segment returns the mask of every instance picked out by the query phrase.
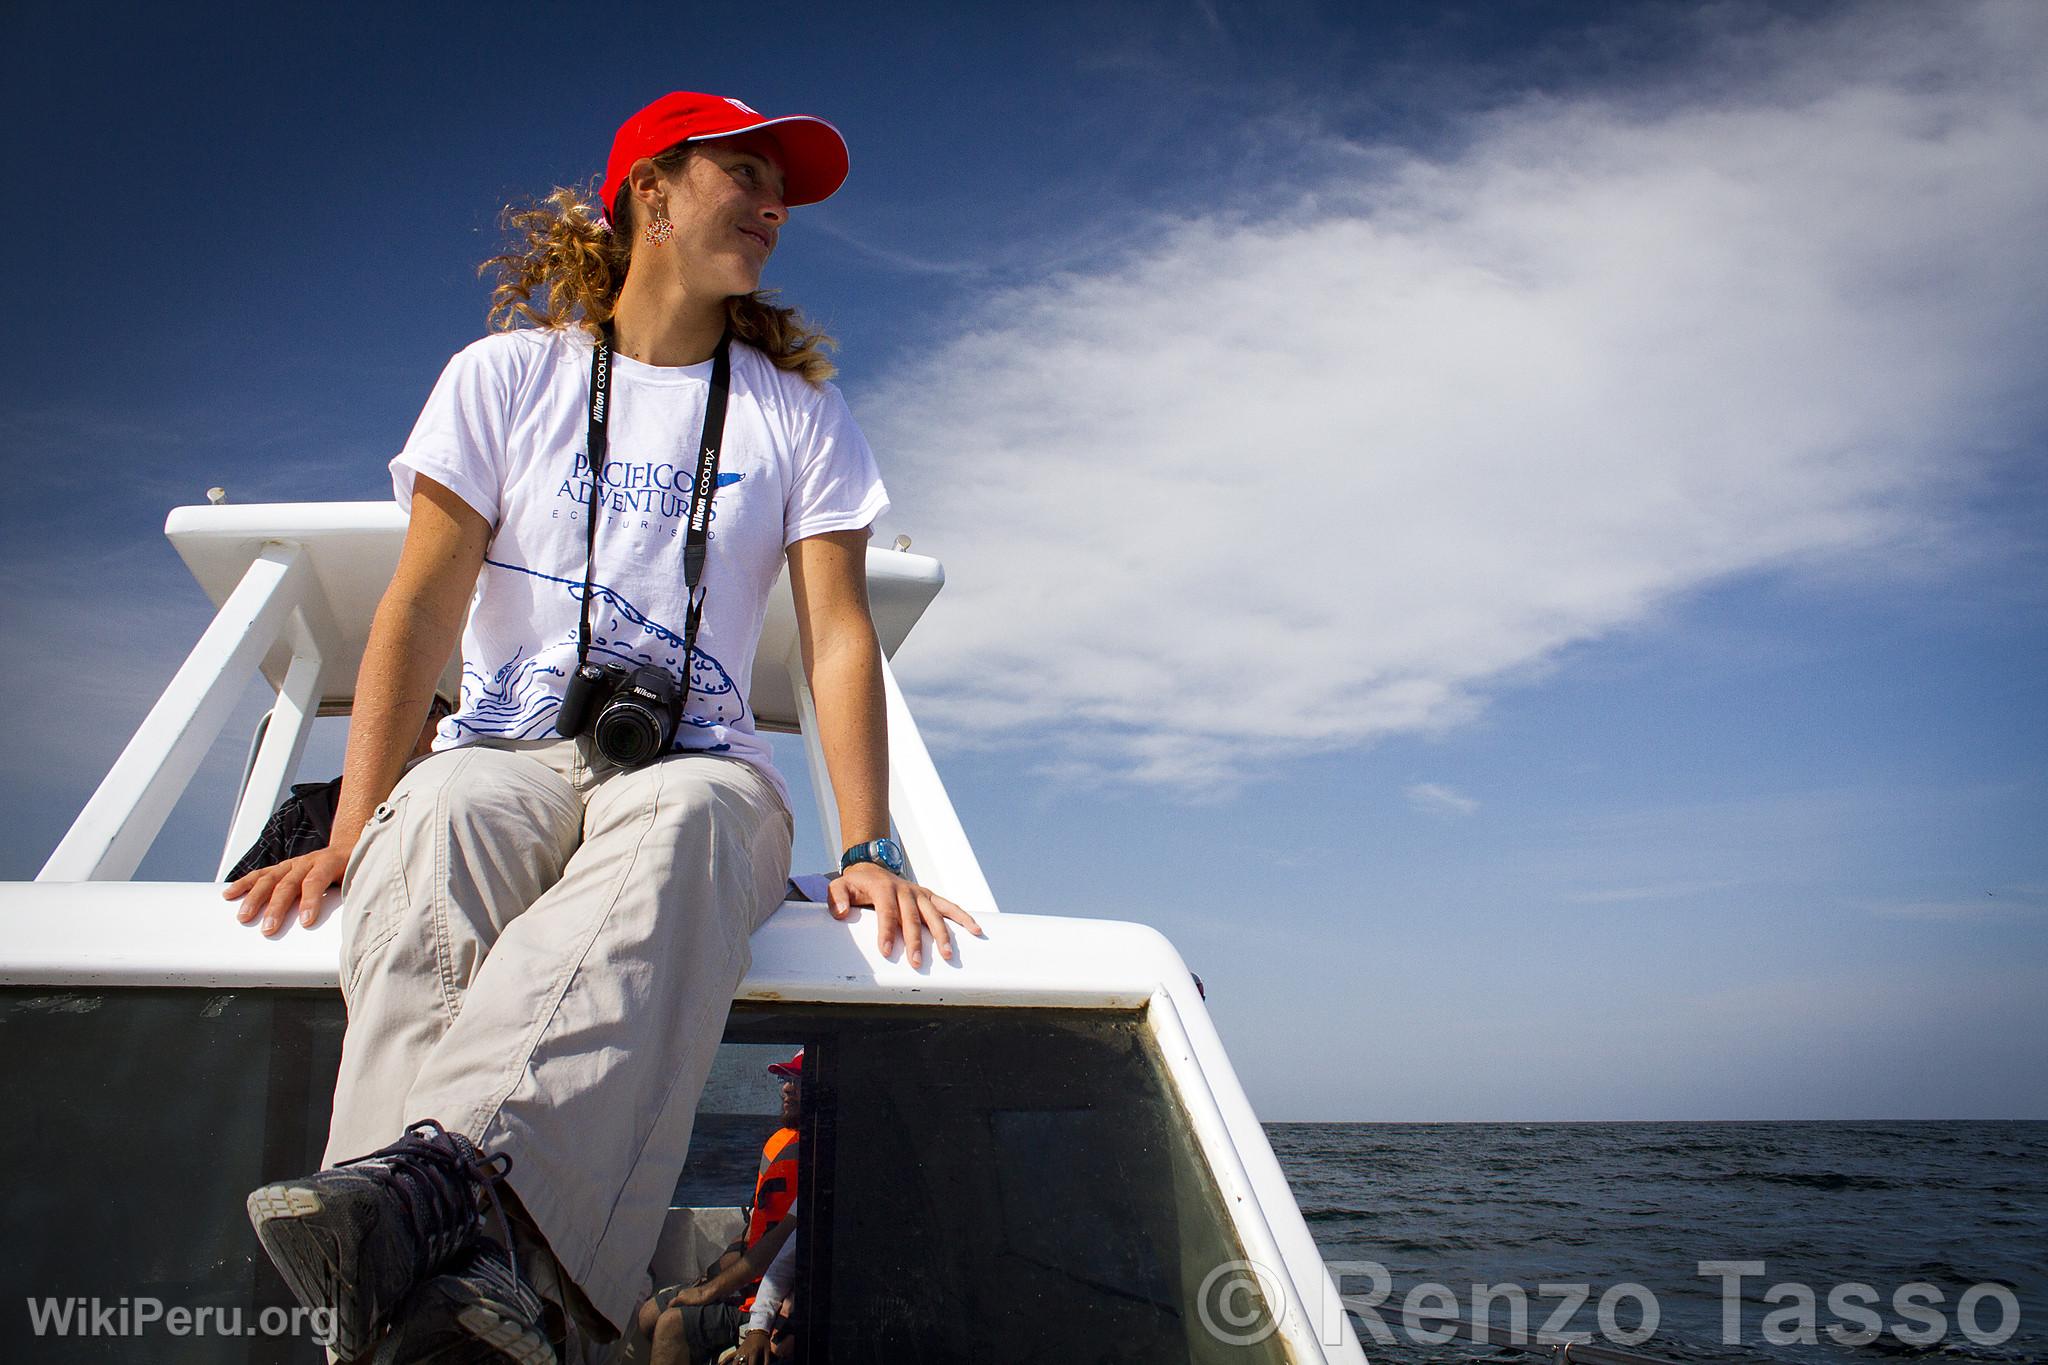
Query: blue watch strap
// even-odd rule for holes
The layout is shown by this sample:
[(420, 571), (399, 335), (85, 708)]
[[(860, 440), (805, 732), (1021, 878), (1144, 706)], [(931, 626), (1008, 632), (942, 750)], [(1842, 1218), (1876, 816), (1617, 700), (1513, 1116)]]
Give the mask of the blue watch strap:
[(841, 872), (858, 863), (870, 862), (880, 866), (899, 876), (903, 873), (905, 862), (903, 849), (894, 840), (884, 837), (851, 846), (845, 850), (840, 861)]

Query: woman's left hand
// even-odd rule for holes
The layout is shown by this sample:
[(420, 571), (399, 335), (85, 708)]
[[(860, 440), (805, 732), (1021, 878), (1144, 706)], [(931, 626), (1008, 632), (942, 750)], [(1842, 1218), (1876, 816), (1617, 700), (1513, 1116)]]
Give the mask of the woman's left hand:
[(923, 934), (928, 929), (941, 957), (951, 961), (954, 951), (948, 921), (958, 924), (980, 937), (983, 931), (973, 917), (954, 903), (873, 863), (853, 864), (830, 883), (827, 905), (834, 918), (846, 919), (858, 906), (871, 906), (877, 911), (879, 949), (885, 957), (892, 953), (899, 936), (906, 946), (907, 961), (912, 968), (921, 967)]

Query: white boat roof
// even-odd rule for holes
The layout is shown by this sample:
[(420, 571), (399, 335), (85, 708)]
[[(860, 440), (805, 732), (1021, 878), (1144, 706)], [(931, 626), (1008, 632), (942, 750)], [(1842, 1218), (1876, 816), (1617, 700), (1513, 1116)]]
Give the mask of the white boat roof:
[[(1278, 1272), (1259, 1281), (1273, 1298), (1279, 1338), (1291, 1360), (1365, 1362), (1333, 1282), (1231, 1065), (1196, 984), (1176, 950), (1153, 928), (1132, 922), (1005, 914), (986, 922), (986, 938), (961, 937), (952, 963), (930, 956), (919, 969), (877, 952), (874, 924), (866, 911), (839, 922), (814, 903), (788, 902), (751, 938), (752, 964), (735, 998), (757, 1002), (1099, 1009), (1141, 1011), (1250, 1264)], [(85, 991), (157, 986), (234, 990), (338, 987), (341, 901), (333, 892), (321, 921), (312, 928), (289, 927), (274, 941), (237, 922), (212, 884), (115, 882), (41, 883), (0, 885), (0, 986)]]
[[(860, 911), (852, 921), (837, 921), (815, 903), (792, 901), (784, 904), (752, 938), (753, 964), (736, 999), (826, 1002), (877, 1001), (1138, 1009), (1163, 988), (1194, 990), (1186, 968), (1171, 945), (1154, 929), (1134, 922), (1004, 914), (988, 921), (983, 940), (961, 932), (953, 963), (932, 956), (920, 969), (878, 955), (873, 921)], [(9, 883), (0, 904), (0, 985), (338, 988), (340, 894), (330, 893), (320, 920), (310, 929), (293, 924), (273, 939), (239, 923), (213, 882)]]

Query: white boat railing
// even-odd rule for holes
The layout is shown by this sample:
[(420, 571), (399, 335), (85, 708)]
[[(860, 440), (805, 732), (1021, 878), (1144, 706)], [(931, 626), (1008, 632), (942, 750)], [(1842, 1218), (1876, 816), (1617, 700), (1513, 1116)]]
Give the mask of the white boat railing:
[[(218, 594), (223, 575), (246, 563), (200, 639), (36, 877), (41, 883), (130, 880), (260, 668), (277, 680), (276, 695), (227, 828), (216, 879), (251, 845), (293, 781), (314, 719), (323, 709), (346, 710), (374, 602), (390, 570), (375, 571), (379, 554), (395, 564), (404, 521), (390, 504), (295, 505), (177, 508), (166, 527), (200, 580)], [(889, 732), (890, 800), (898, 837), (920, 878), (978, 917), (998, 912), (994, 896), (887, 660), (943, 580), (935, 561), (871, 548), (867, 559), (885, 653), (881, 661)], [(802, 736), (828, 850), (839, 848), (835, 807), (785, 584), (778, 586), (755, 669), (785, 672), (794, 721)], [(349, 598), (345, 612), (329, 600), (332, 587)]]
[(321, 679), (320, 612), (304, 547), (290, 542), (274, 542), (261, 550), (39, 873), (37, 881), (119, 881), (131, 878), (227, 721), (262, 659), (281, 639), (290, 642), (293, 660), (252, 774), (230, 829), (228, 848), (245, 828), (249, 842), (283, 794), (303, 750)]
[[(880, 661), (885, 692), (889, 764), (889, 799), (896, 840), (902, 846), (915, 879), (938, 890), (977, 918), (998, 911), (994, 896), (901, 691), (888, 658)], [(841, 848), (835, 799), (818, 734), (814, 699), (797, 656), (787, 660), (791, 685), (798, 702), (809, 773), (827, 849)]]

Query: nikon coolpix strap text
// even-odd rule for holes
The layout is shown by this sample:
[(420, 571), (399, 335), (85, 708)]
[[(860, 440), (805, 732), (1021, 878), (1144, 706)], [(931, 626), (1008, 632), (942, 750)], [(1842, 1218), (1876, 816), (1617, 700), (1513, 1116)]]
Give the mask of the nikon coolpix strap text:
[[(685, 583), (688, 599), (682, 662), (684, 695), (687, 702), (692, 656), (706, 590), (701, 580), (707, 553), (712, 498), (716, 488), (730, 387), (730, 333), (726, 333), (716, 346), (695, 475), (690, 497), (685, 548)], [(591, 478), (586, 531), (586, 559), (578, 634), (578, 667), (587, 663), (591, 637), (590, 602), (602, 474), (608, 452), (609, 383), (612, 367), (613, 347), (608, 329), (602, 341), (593, 347), (587, 451)]]

